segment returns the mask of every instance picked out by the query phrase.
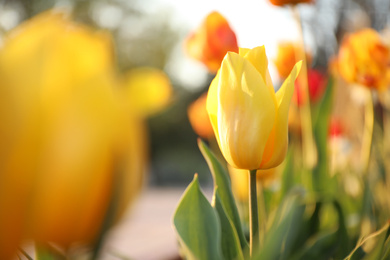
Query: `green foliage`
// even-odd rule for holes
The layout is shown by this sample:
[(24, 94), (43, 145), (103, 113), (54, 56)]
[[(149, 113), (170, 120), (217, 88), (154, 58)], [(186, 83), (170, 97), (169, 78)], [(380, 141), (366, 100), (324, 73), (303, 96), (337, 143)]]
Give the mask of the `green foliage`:
[(218, 187), (217, 192), (221, 199), (221, 202), (226, 211), (226, 213), (229, 218), (233, 223), (237, 231), (240, 241), (242, 248), (246, 248), (248, 245), (247, 241), (242, 230), (242, 226), (239, 215), (236, 203), (235, 202), (231, 188), (230, 179), (228, 174), (216, 157), (202, 140), (198, 139), (199, 148), (208, 164), (212, 175), (214, 180), (214, 188)]
[(259, 260), (274, 259), (287, 259), (286, 257), (291, 249), (294, 240), (296, 239), (297, 229), (300, 226), (296, 224), (303, 218), (304, 206), (300, 202), (303, 195), (300, 190), (292, 190), (277, 210), (276, 214), (268, 231), (265, 236), (263, 246), (254, 258)]
[(244, 256), (241, 247), (239, 239), (235, 226), (227, 215), (222, 203), (220, 196), (218, 192), (218, 188), (216, 188), (213, 199), (213, 206), (218, 213), (219, 218), (221, 225), (221, 231), (222, 239), (221, 243), (222, 251), (224, 259), (235, 259), (239, 260), (244, 259)]
[(187, 259), (194, 259), (215, 260), (222, 259), (221, 248), (221, 230), (218, 216), (200, 189), (199, 182), (196, 174), (194, 179), (187, 188), (177, 208), (173, 218), (174, 226), (179, 237)]
[(313, 186), (316, 191), (325, 191), (329, 192), (331, 185), (329, 185), (331, 181), (329, 174), (328, 145), (327, 147), (328, 137), (328, 133), (330, 118), (332, 110), (333, 100), (333, 80), (329, 78), (325, 93), (321, 103), (319, 105), (316, 116), (314, 122), (314, 131), (313, 131), (318, 153), (318, 162), (316, 166), (313, 171)]
[[(327, 182), (317, 186), (313, 185), (313, 192), (303, 184), (307, 175), (295, 178), (300, 173), (296, 163), (297, 155), (290, 151), (287, 156), (280, 182), (282, 186), (277, 190), (263, 190), (267, 196), (263, 196), (265, 205), (274, 204), (265, 208), (266, 212), (259, 220), (264, 222), (259, 225), (266, 227), (262, 231), (261, 240), (258, 247), (254, 248), (252, 257), (249, 257), (248, 244), (242, 227), (246, 225), (245, 221), (240, 220), (238, 209), (231, 188), (229, 176), (225, 169), (205, 143), (199, 140), (198, 145), (210, 168), (214, 181), (214, 193), (212, 207), (200, 190), (197, 177), (188, 187), (179, 204), (174, 217), (174, 225), (186, 259), (235, 259), (278, 260), (289, 259), (294, 260), (317, 259), (388, 259), (390, 254), (390, 233), (388, 229), (389, 222), (380, 230), (358, 241), (358, 234), (352, 229), (348, 227), (348, 216), (359, 214), (359, 222), (362, 216), (367, 216), (367, 210), (373, 202), (363, 195), (364, 200), (361, 208), (347, 206), (353, 199), (340, 189), (340, 178), (329, 177), (327, 157), (323, 158), (316, 171), (324, 176), (316, 176)], [(378, 239), (374, 247), (366, 252), (362, 246), (369, 239)], [(324, 131), (320, 131), (318, 138), (328, 138)], [(318, 148), (324, 151), (326, 145), (324, 140), (319, 140), (323, 144)], [(325, 95), (324, 102), (330, 102)], [(326, 123), (318, 121), (316, 125)]]

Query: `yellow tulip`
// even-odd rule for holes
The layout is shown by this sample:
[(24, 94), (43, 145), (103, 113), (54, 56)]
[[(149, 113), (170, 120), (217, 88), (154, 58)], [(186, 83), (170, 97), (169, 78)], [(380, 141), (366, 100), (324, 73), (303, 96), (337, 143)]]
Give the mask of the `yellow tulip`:
[(298, 62), (279, 90), (275, 94), (268, 68), (268, 62), (264, 46), (251, 49), (240, 49), (239, 54), (230, 51), (225, 57), (220, 68), (209, 89), (207, 101), (207, 108), (216, 138), (222, 153), (229, 164), (235, 168), (252, 170), (273, 168), (277, 166), (284, 160), (288, 143), (288, 112), (290, 103), (294, 90), (294, 83), (302, 64)]
[(0, 221), (0, 259), (8, 259), (13, 253), (2, 248), (8, 245), (15, 249), (22, 238), (34, 239), (38, 242), (51, 242), (66, 249), (76, 243), (87, 245), (93, 243), (98, 235), (112, 199), (116, 199), (117, 212), (124, 212), (124, 208), (140, 189), (145, 160), (144, 151), (144, 138), (140, 119), (122, 106), (118, 87), (119, 83), (116, 79), (111, 36), (74, 23), (62, 13), (49, 11), (37, 16), (21, 25), (8, 35), (0, 52), (0, 91), (2, 99), (0, 103), (0, 119), (2, 123), (0, 127)]
[(130, 110), (134, 110), (139, 116), (144, 117), (155, 114), (165, 108), (171, 100), (172, 96), (172, 87), (168, 76), (162, 71), (158, 69), (149, 67), (142, 67), (128, 71), (125, 76), (123, 82), (123, 95), (126, 103), (130, 106)]

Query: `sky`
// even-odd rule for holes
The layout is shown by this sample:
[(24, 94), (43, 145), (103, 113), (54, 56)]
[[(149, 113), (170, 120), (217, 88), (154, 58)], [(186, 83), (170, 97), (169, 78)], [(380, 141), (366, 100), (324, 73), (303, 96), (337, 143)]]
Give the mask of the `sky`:
[[(236, 34), (239, 46), (247, 48), (252, 48), (258, 46), (265, 45), (268, 58), (272, 61), (276, 54), (277, 43), (284, 40), (295, 40), (298, 34), (297, 25), (292, 18), (290, 10), (287, 8), (277, 7), (270, 4), (268, 0), (153, 0), (141, 0), (132, 2), (151, 14), (157, 14), (163, 10), (169, 10), (171, 23), (173, 28), (182, 32), (181, 37), (171, 57), (171, 60), (165, 69), (173, 81), (186, 88), (195, 91), (204, 86), (208, 78), (208, 71), (202, 64), (187, 57), (183, 48), (183, 42), (190, 32), (196, 29), (202, 22), (205, 17), (212, 11), (218, 11), (225, 17)], [(97, 23), (105, 28), (112, 29), (118, 27), (123, 21), (123, 11), (117, 6), (106, 3), (103, 5), (96, 4), (94, 11), (99, 11)], [(0, 8), (0, 26), (8, 30), (17, 24), (20, 18), (15, 10)], [(271, 61), (269, 67), (274, 83), (278, 81), (278, 77)], [(57, 5), (64, 5), (69, 4), (69, 0), (58, 0)], [(129, 26), (132, 32), (136, 31), (137, 27)]]

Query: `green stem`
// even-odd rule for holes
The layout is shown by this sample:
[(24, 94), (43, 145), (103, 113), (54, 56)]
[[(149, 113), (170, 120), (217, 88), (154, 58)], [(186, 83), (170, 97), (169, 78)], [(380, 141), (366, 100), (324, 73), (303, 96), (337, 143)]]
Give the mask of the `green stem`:
[(264, 190), (263, 186), (261, 182), (259, 182), (257, 186), (258, 190), (258, 199), (259, 215), (261, 222), (260, 220), (259, 227), (259, 244), (261, 248), (262, 248), (264, 240), (265, 230), (266, 232), (267, 214), (265, 200), (264, 194)]
[(254, 248), (258, 244), (259, 240), (259, 229), (258, 210), (257, 195), (256, 178), (256, 174), (257, 170), (250, 170), (249, 173), (249, 213), (250, 235), (250, 255), (252, 258)]
[(366, 89), (367, 94), (365, 108), (364, 129), (362, 142), (361, 159), (361, 160), (363, 164), (363, 168), (364, 174), (367, 174), (369, 167), (370, 156), (371, 150), (373, 133), (374, 121), (374, 111), (371, 91), (372, 90)]

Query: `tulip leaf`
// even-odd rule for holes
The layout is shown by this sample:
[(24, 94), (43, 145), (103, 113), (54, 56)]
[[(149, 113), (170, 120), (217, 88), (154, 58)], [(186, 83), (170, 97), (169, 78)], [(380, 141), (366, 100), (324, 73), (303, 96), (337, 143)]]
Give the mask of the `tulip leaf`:
[(279, 259), (284, 259), (284, 252), (288, 253), (296, 238), (299, 227), (295, 224), (302, 220), (305, 207), (301, 202), (302, 196), (302, 192), (296, 189), (292, 189), (280, 205), (278, 209), (271, 225), (265, 237), (262, 248), (259, 251), (254, 258), (258, 260)]
[(46, 243), (37, 243), (35, 247), (35, 258), (41, 260), (63, 260), (67, 259), (67, 257), (57, 250), (57, 249)]
[(179, 239), (179, 241), (186, 255), (187, 259), (210, 260), (217, 260), (222, 259), (221, 244), (221, 230), (219, 220), (217, 214), (204, 195), (200, 188), (197, 175), (195, 175), (194, 180), (189, 185), (185, 191), (180, 201), (173, 218), (174, 227)]
[(293, 165), (294, 161), (294, 147), (289, 146), (291, 147), (288, 151), (285, 161), (284, 169), (283, 169), (281, 181), (281, 198), (284, 198), (286, 194), (290, 191), (294, 184), (294, 169)]
[(319, 214), (322, 204), (321, 202), (316, 202), (315, 209), (310, 218), (307, 221), (305, 217), (298, 218), (296, 223), (294, 223), (294, 229), (290, 229), (288, 235), (287, 233), (286, 245), (282, 255), (281, 259), (286, 259), (291, 258), (291, 255), (295, 254), (301, 247), (301, 246), (305, 244), (311, 236), (318, 232), (319, 226)]
[[(335, 208), (338, 216), (338, 226), (337, 230), (330, 232), (325, 232), (318, 234), (313, 234), (313, 237), (307, 241), (299, 252), (296, 253), (291, 259), (295, 260), (314, 259), (343, 259), (347, 254), (350, 249), (348, 244), (349, 240), (345, 224), (344, 213), (343, 215), (342, 209), (338, 201), (334, 200), (331, 205)], [(318, 216), (318, 212), (313, 214), (316, 214), (314, 215)], [(323, 203), (319, 204), (316, 205), (320, 205)], [(321, 210), (321, 207), (318, 209)]]
[(231, 220), (229, 219), (223, 206), (218, 192), (218, 188), (216, 188), (214, 193), (213, 202), (213, 206), (216, 210), (218, 214), (221, 225), (222, 243), (222, 252), (225, 260), (230, 260), (228, 259), (237, 260), (243, 260), (244, 258), (239, 239), (237, 232)]
[(384, 244), (382, 252), (381, 260), (390, 259), (390, 232), (389, 232), (390, 230), (388, 230), (387, 235), (387, 237)]
[(244, 251), (248, 247), (248, 243), (245, 237), (242, 227), (237, 207), (231, 188), (230, 179), (228, 174), (216, 157), (202, 140), (198, 138), (198, 145), (202, 154), (207, 162), (214, 180), (214, 187), (218, 187), (218, 192), (221, 199), (221, 202), (225, 210), (227, 215), (234, 225), (240, 240), (241, 247)]
[[(362, 239), (358, 241), (357, 245), (345, 259), (346, 260), (354, 259), (375, 260), (379, 259), (382, 260), (389, 259), (390, 255), (390, 222), (387, 222), (381, 229), (374, 232), (367, 236), (362, 237)], [(371, 240), (375, 242), (374, 247), (367, 253), (361, 254), (359, 258), (355, 257), (361, 248), (366, 242)]]
[(313, 170), (313, 184), (314, 188), (318, 191), (322, 191), (329, 190), (330, 184), (330, 177), (328, 173), (328, 149), (327, 145), (328, 141), (328, 135), (329, 123), (332, 110), (333, 100), (333, 80), (329, 79), (324, 96), (319, 108), (318, 115), (317, 119), (314, 126), (314, 137), (317, 145), (318, 151), (318, 162), (317, 166)]
[(329, 254), (334, 243), (337, 232), (329, 232), (321, 234), (320, 234), (315, 237), (311, 239), (310, 243), (306, 244), (304, 248), (299, 255), (291, 258), (293, 260), (317, 259), (322, 259), (324, 260), (328, 259), (332, 259)]

